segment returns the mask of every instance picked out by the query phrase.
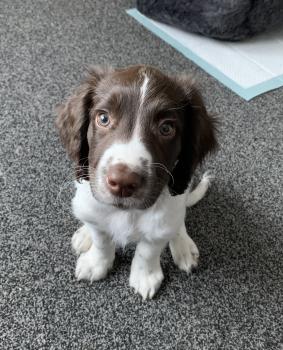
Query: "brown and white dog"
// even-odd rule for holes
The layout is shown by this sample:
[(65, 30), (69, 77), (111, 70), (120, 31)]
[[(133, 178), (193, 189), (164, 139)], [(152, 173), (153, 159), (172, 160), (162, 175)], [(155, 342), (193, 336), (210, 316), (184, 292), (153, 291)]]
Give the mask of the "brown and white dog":
[(199, 254), (196, 245), (187, 234), (184, 221), (187, 206), (193, 205), (204, 196), (209, 184), (209, 176), (205, 176), (193, 192), (188, 191), (188, 187), (194, 171), (208, 153), (215, 149), (216, 145), (214, 120), (207, 113), (200, 94), (195, 88), (188, 77), (170, 77), (149, 66), (140, 65), (121, 69), (95, 67), (90, 69), (87, 78), (66, 103), (58, 107), (58, 116), (56, 122), (63, 143), (70, 158), (76, 162), (76, 193), (72, 203), (74, 215), (84, 224), (72, 237), (72, 246), (79, 255), (75, 272), (77, 278), (93, 281), (103, 279), (112, 266), (115, 255), (115, 244), (124, 245), (130, 242), (137, 242), (136, 252), (131, 265), (130, 284), (144, 299), (153, 297), (163, 280), (163, 275), (160, 263), (160, 254), (168, 241), (175, 262), (179, 268), (188, 272), (197, 264)]

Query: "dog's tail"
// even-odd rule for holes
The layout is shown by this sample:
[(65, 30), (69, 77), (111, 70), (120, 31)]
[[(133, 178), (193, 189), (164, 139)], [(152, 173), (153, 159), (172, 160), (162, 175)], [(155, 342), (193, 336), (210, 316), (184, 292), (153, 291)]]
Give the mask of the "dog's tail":
[(210, 175), (209, 172), (205, 172), (200, 182), (197, 186), (192, 192), (188, 193), (186, 202), (186, 206), (189, 207), (193, 206), (194, 205), (202, 199), (205, 195), (207, 191), (212, 179), (214, 178), (213, 175)]

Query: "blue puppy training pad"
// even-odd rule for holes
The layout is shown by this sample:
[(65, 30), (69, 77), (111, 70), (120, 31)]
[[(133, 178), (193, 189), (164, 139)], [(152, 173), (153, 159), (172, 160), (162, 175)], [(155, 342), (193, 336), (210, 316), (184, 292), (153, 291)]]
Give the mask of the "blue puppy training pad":
[(283, 27), (279, 30), (266, 33), (241, 42), (232, 42), (220, 41), (202, 36), (197, 34), (188, 33), (181, 30), (150, 19), (142, 14), (137, 9), (131, 9), (126, 12), (145, 27), (172, 46), (207, 72), (247, 101), (263, 93), (283, 86)]

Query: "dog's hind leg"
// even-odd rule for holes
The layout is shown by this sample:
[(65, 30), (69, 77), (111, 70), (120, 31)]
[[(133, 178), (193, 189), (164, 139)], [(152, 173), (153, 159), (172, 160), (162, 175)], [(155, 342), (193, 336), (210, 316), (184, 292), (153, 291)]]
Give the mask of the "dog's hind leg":
[(88, 229), (85, 225), (83, 225), (73, 234), (71, 242), (72, 243), (72, 247), (76, 254), (79, 255), (89, 250), (92, 244), (92, 241), (91, 234)]
[(173, 259), (176, 265), (182, 270), (189, 273), (192, 268), (196, 267), (198, 263), (199, 253), (197, 246), (187, 233), (186, 230), (185, 224), (183, 224), (180, 230), (176, 236), (169, 242), (169, 245)]

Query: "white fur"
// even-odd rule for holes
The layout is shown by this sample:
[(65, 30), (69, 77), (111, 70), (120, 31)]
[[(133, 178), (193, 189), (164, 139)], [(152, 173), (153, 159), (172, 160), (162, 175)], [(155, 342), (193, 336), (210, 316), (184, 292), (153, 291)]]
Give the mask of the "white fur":
[(147, 94), (149, 82), (149, 78), (144, 72), (143, 74), (143, 78), (144, 76), (143, 82), (140, 88), (140, 101), (137, 114), (137, 120), (133, 134), (133, 138), (140, 140), (140, 128), (141, 130), (140, 122), (140, 118), (143, 107), (144, 106)]
[(140, 95), (141, 97), (140, 102), (140, 106), (142, 106), (144, 102), (146, 96), (147, 90), (149, 79), (147, 75), (145, 73), (143, 83), (140, 90)]
[(138, 167), (142, 165), (141, 158), (151, 161), (151, 156), (139, 138), (138, 135), (134, 135), (129, 142), (123, 143), (115, 143), (108, 148), (104, 153), (99, 163), (99, 166), (105, 166), (111, 157), (111, 164), (123, 163), (127, 165), (131, 168)]
[(105, 252), (103, 249), (96, 248), (96, 245), (92, 244), (89, 250), (81, 254), (78, 259), (77, 262), (75, 274), (78, 280), (82, 280), (82, 279), (91, 281), (91, 282), (99, 280), (106, 277), (108, 270), (112, 268), (115, 253), (114, 252), (114, 248), (111, 252), (111, 254), (107, 254), (106, 251), (108, 252), (111, 250), (107, 248)]
[(194, 205), (203, 198), (207, 191), (212, 179), (213, 179), (213, 176), (208, 173), (210, 172), (206, 172), (203, 176), (200, 183), (198, 185), (192, 192), (188, 193), (187, 198), (186, 204), (189, 208), (190, 207)]
[(186, 198), (186, 194), (172, 197), (166, 188), (152, 207), (144, 210), (134, 209), (126, 210), (117, 208), (111, 205), (101, 203), (93, 197), (90, 187), (89, 182), (83, 180), (81, 183), (76, 183), (77, 191), (72, 203), (75, 216), (84, 223), (89, 223), (97, 226), (99, 230), (105, 232), (118, 244), (123, 246), (128, 243), (134, 241), (138, 241), (142, 239), (150, 241), (154, 241), (162, 239), (170, 240), (178, 231), (185, 218)]
[[(111, 239), (97, 228), (94, 224), (90, 223), (86, 223), (83, 227), (75, 233), (72, 240), (73, 246), (77, 253), (82, 253), (79, 257), (77, 262), (75, 275), (79, 280), (84, 279), (92, 281), (100, 280), (106, 276), (108, 271), (112, 267), (115, 256), (115, 246)], [(92, 244), (90, 246), (89, 250), (85, 251), (84, 252), (84, 248), (89, 244), (89, 238), (91, 237)], [(85, 238), (78, 240), (78, 235), (82, 236)], [(77, 244), (78, 242), (84, 240), (84, 244)], [(86, 233), (89, 232), (89, 235)]]
[(79, 255), (84, 252), (88, 251), (92, 244), (92, 240), (91, 235), (89, 231), (85, 225), (84, 225), (81, 227), (73, 234), (72, 239), (72, 246), (76, 254)]
[[(73, 211), (76, 217), (86, 225), (74, 234), (72, 241), (73, 247), (80, 256), (77, 263), (76, 272), (76, 278), (93, 281), (104, 278), (113, 263), (115, 252), (114, 243), (123, 246), (130, 242), (138, 242), (135, 256), (132, 263), (130, 278), (130, 286), (144, 298), (152, 298), (158, 289), (163, 279), (163, 275), (160, 265), (160, 255), (164, 246), (169, 242), (171, 251), (174, 261), (179, 268), (187, 272), (197, 264), (199, 254), (196, 245), (187, 234), (184, 223), (187, 203), (190, 197), (189, 193), (177, 196), (171, 196), (167, 188), (163, 191), (153, 206), (144, 210), (133, 209), (125, 210), (100, 202), (93, 197), (88, 180), (80, 183), (76, 182), (76, 194), (72, 201)], [(205, 194), (204, 187), (208, 180), (206, 175), (199, 185), (192, 193), (199, 193), (198, 197), (194, 194), (194, 203)]]
[(198, 248), (191, 238), (187, 234), (185, 225), (183, 224), (180, 230), (177, 234), (169, 243), (170, 248), (173, 259), (176, 265), (182, 270), (189, 273), (193, 267), (196, 267), (198, 262), (199, 254)]
[(160, 264), (160, 255), (162, 250), (167, 242), (163, 241), (153, 242), (142, 241), (137, 244), (135, 255), (132, 262), (130, 276), (130, 286), (145, 299), (148, 298), (152, 298), (159, 288), (164, 277)]

